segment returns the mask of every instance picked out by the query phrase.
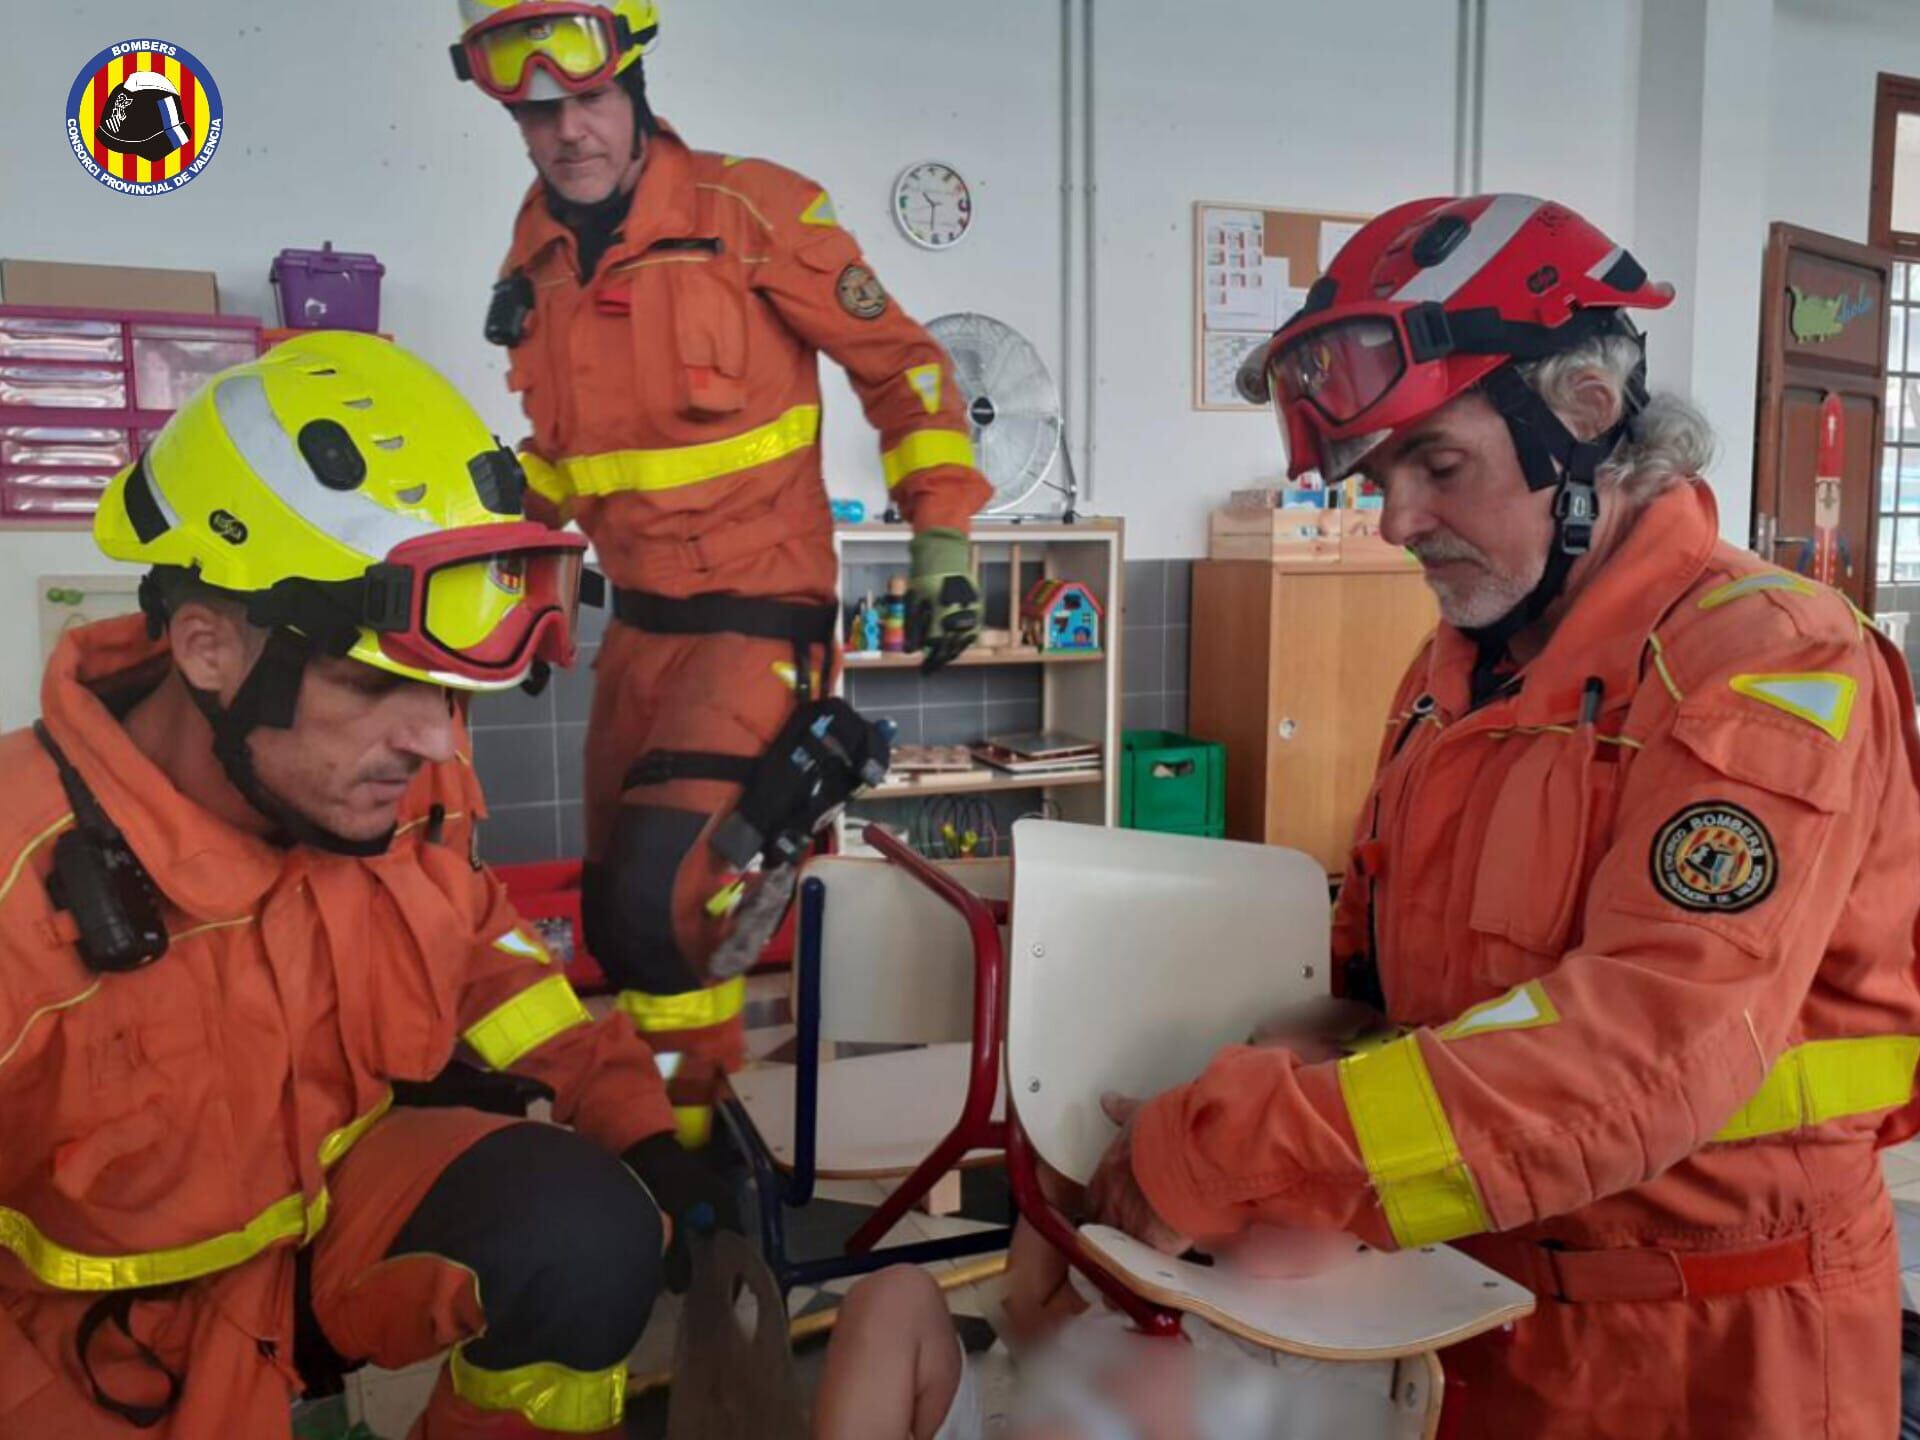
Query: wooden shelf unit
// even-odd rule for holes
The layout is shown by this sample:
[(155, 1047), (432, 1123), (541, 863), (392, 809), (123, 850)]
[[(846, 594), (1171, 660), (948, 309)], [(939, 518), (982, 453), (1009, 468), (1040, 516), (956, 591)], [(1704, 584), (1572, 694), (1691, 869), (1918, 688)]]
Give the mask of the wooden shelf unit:
[[(1103, 648), (1097, 652), (968, 652), (956, 663), (961, 666), (1036, 666), (1042, 677), (1042, 729), (1065, 731), (1101, 743), (1104, 763), (1098, 772), (1051, 777), (997, 773), (985, 780), (975, 775), (882, 787), (869, 798), (887, 802), (928, 796), (1039, 789), (1063, 820), (1106, 825), (1117, 824), (1122, 646), (1119, 624), (1123, 589), (1123, 524), (1119, 519), (1093, 518), (1066, 524), (1054, 520), (1023, 522), (980, 520), (969, 530), (976, 566), (1007, 566), (1017, 546), (1023, 565), (1039, 559), (1044, 577), (1085, 583), (1103, 608)], [(909, 527), (872, 522), (836, 528), (835, 543), (843, 585), (848, 564), (895, 564), (904, 573), (908, 563)], [(919, 656), (848, 657), (843, 671), (917, 669)], [(982, 617), (987, 628), (1006, 628), (1007, 615), (993, 612)], [(1020, 595), (1016, 576), (1010, 589), (1016, 630)], [(842, 593), (843, 614), (856, 597)]]

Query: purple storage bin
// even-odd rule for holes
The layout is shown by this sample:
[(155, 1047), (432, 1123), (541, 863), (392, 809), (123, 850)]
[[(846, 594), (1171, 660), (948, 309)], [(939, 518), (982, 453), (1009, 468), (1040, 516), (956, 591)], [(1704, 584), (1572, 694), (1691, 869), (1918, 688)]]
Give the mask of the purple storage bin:
[(379, 332), (379, 288), (385, 267), (371, 254), (334, 251), (329, 241), (320, 250), (284, 249), (270, 267), (282, 328), (337, 329)]

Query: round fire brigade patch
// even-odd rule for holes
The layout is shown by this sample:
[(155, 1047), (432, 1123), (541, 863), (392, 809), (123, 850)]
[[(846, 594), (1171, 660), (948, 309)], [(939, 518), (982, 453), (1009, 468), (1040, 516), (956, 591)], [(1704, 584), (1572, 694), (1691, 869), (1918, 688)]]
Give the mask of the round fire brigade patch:
[(861, 263), (851, 263), (842, 270), (837, 283), (838, 301), (848, 313), (862, 320), (876, 319), (885, 311), (888, 301), (887, 293), (870, 268)]
[(1690, 806), (1663, 826), (1655, 839), (1651, 856), (1652, 879), (1660, 892), (1682, 908), (1711, 913), (1733, 913), (1749, 909), (1769, 896), (1777, 879), (1777, 854), (1770, 834), (1757, 818), (1742, 808), (1721, 801)]

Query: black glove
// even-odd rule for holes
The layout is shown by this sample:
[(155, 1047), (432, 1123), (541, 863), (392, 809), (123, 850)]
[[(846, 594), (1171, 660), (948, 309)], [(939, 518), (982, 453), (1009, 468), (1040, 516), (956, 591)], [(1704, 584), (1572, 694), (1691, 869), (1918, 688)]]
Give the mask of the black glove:
[(966, 532), (938, 527), (915, 536), (910, 543), (911, 566), (905, 640), (908, 651), (923, 654), (922, 673), (931, 673), (954, 661), (977, 638), (981, 623), (981, 595), (969, 569), (970, 547)]
[(672, 1220), (673, 1236), (665, 1261), (665, 1277), (670, 1292), (684, 1293), (690, 1279), (690, 1260), (685, 1238), (691, 1232), (721, 1229), (741, 1233), (742, 1224), (735, 1197), (727, 1181), (699, 1156), (684, 1149), (672, 1134), (663, 1133), (639, 1142), (624, 1153), (623, 1160), (646, 1185), (662, 1211)]

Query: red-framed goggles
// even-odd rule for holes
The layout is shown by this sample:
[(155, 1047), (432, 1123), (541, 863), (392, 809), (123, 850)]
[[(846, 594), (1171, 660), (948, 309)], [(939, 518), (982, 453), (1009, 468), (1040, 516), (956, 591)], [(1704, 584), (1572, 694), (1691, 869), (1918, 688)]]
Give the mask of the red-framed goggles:
[(507, 686), (518, 682), (536, 662), (565, 667), (571, 663), (587, 540), (531, 521), (455, 529), (409, 540), (392, 549), (385, 561), (369, 568), (362, 581), (360, 625), (372, 633), (383, 659), (451, 684)]
[[(1317, 323), (1311, 316), (1280, 332), (1268, 345), (1255, 396), (1270, 399), (1288, 446), (1290, 476), (1317, 469), (1329, 483), (1345, 478), (1366, 454), (1397, 429), (1445, 404), (1476, 378), (1509, 358), (1501, 347), (1512, 341), (1509, 328), (1489, 312), (1474, 312), (1466, 334), (1456, 334), (1447, 312), (1432, 302), (1405, 304), (1384, 301), (1344, 307)], [(1463, 376), (1452, 358), (1471, 361), (1474, 374)]]
[(472, 26), (451, 49), (456, 76), (474, 82), (482, 91), (505, 104), (526, 100), (535, 75), (544, 71), (567, 93), (585, 93), (610, 83), (627, 51), (652, 37), (634, 34), (627, 20), (602, 5), (544, 0), (542, 4), (512, 7)]

